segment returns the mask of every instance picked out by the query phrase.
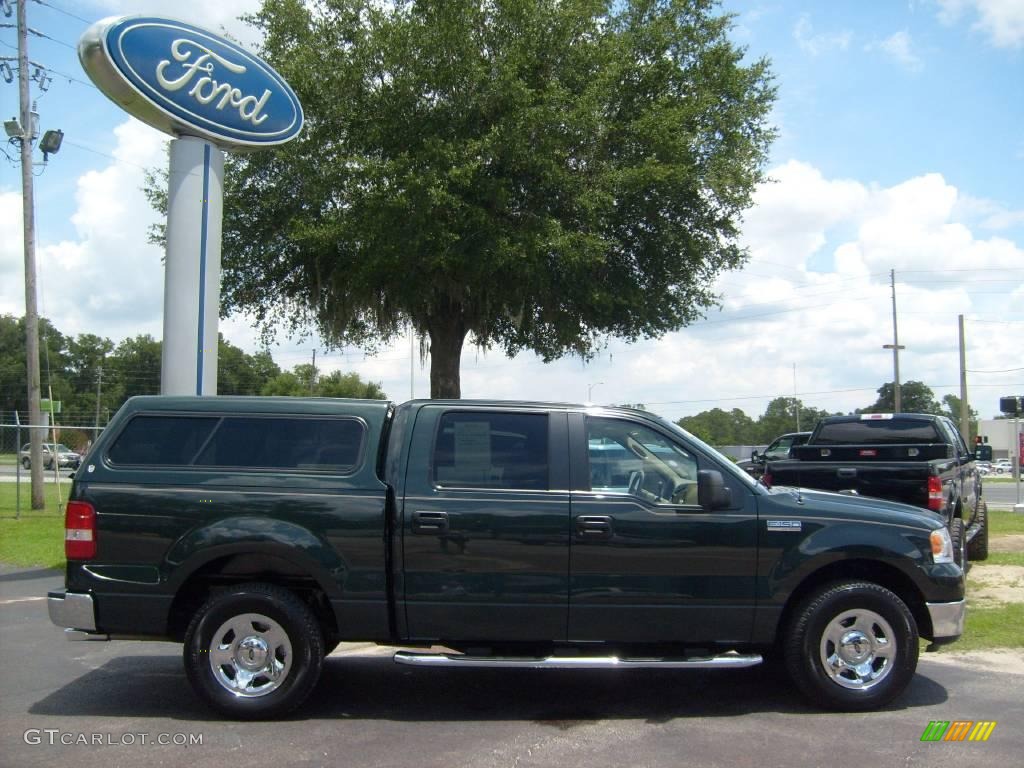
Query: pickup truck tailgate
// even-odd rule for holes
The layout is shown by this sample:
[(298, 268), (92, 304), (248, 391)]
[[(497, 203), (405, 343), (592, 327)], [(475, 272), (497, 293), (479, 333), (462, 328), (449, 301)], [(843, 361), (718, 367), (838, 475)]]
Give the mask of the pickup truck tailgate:
[(927, 465), (917, 462), (851, 462), (847, 464), (828, 462), (798, 461), (791, 460), (769, 465), (771, 484), (777, 486), (795, 486), (834, 491), (852, 490), (863, 496), (875, 496), (918, 506), (927, 506), (928, 500), (927, 484), (930, 473)]

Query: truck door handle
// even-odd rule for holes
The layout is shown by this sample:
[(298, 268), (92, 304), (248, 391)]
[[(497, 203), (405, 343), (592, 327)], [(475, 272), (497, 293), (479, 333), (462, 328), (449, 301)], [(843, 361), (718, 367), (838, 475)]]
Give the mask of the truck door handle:
[(844, 479), (855, 478), (857, 477), (857, 468), (838, 468), (837, 471), (837, 476)]
[(448, 531), (450, 526), (449, 522), (448, 513), (444, 512), (422, 511), (414, 511), (412, 517), (412, 528), (414, 533), (433, 534), (444, 533)]
[(581, 537), (589, 539), (607, 538), (611, 538), (613, 533), (613, 519), (609, 516), (580, 516), (576, 518), (576, 524), (577, 534)]

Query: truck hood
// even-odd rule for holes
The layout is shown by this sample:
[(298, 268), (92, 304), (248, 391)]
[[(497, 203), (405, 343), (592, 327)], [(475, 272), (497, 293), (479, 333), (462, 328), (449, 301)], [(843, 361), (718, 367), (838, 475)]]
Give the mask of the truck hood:
[(896, 523), (929, 530), (935, 530), (945, 525), (945, 519), (940, 514), (918, 507), (866, 496), (857, 496), (810, 489), (780, 486), (769, 488), (769, 493), (775, 502), (787, 508), (785, 513), (797, 516), (815, 516), (819, 515), (870, 522)]

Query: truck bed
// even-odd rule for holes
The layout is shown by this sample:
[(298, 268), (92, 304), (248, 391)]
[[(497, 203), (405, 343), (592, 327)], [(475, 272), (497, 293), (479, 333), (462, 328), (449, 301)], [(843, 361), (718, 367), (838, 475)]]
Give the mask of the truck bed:
[(928, 503), (928, 477), (941, 475), (947, 468), (947, 460), (917, 461), (866, 460), (839, 460), (811, 461), (789, 460), (774, 462), (769, 465), (770, 484), (777, 486), (795, 486), (834, 491), (854, 491), (859, 495), (877, 497), (923, 507)]

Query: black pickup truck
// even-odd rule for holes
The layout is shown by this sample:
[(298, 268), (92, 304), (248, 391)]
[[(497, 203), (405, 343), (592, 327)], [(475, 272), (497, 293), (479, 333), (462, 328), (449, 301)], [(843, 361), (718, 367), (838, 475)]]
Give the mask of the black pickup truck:
[(807, 443), (791, 450), (791, 459), (769, 462), (764, 481), (774, 486), (794, 486), (855, 494), (891, 500), (926, 508), (942, 515), (952, 534), (957, 563), (964, 564), (966, 559), (983, 560), (988, 557), (988, 527), (986, 506), (982, 498), (982, 481), (973, 456), (952, 420), (942, 416), (903, 413), (899, 414), (868, 414), (828, 417), (820, 421)]
[(962, 634), (965, 612), (963, 569), (954, 562), (952, 537), (939, 514), (892, 502), (817, 492), (768, 489), (691, 435), (650, 413), (627, 409), (514, 402), (416, 401), (400, 405), (379, 401), (276, 398), (144, 397), (129, 399), (94, 445), (76, 474), (66, 509), (66, 587), (49, 594), (50, 616), (70, 639), (152, 638), (182, 642), (186, 675), (201, 698), (232, 718), (278, 717), (300, 704), (316, 685), (325, 656), (342, 640), (404, 647), (393, 659), (417, 667), (733, 669), (767, 662), (786, 668), (802, 693), (822, 706), (850, 710), (875, 709), (899, 695), (915, 673), (920, 637), (943, 644)]

